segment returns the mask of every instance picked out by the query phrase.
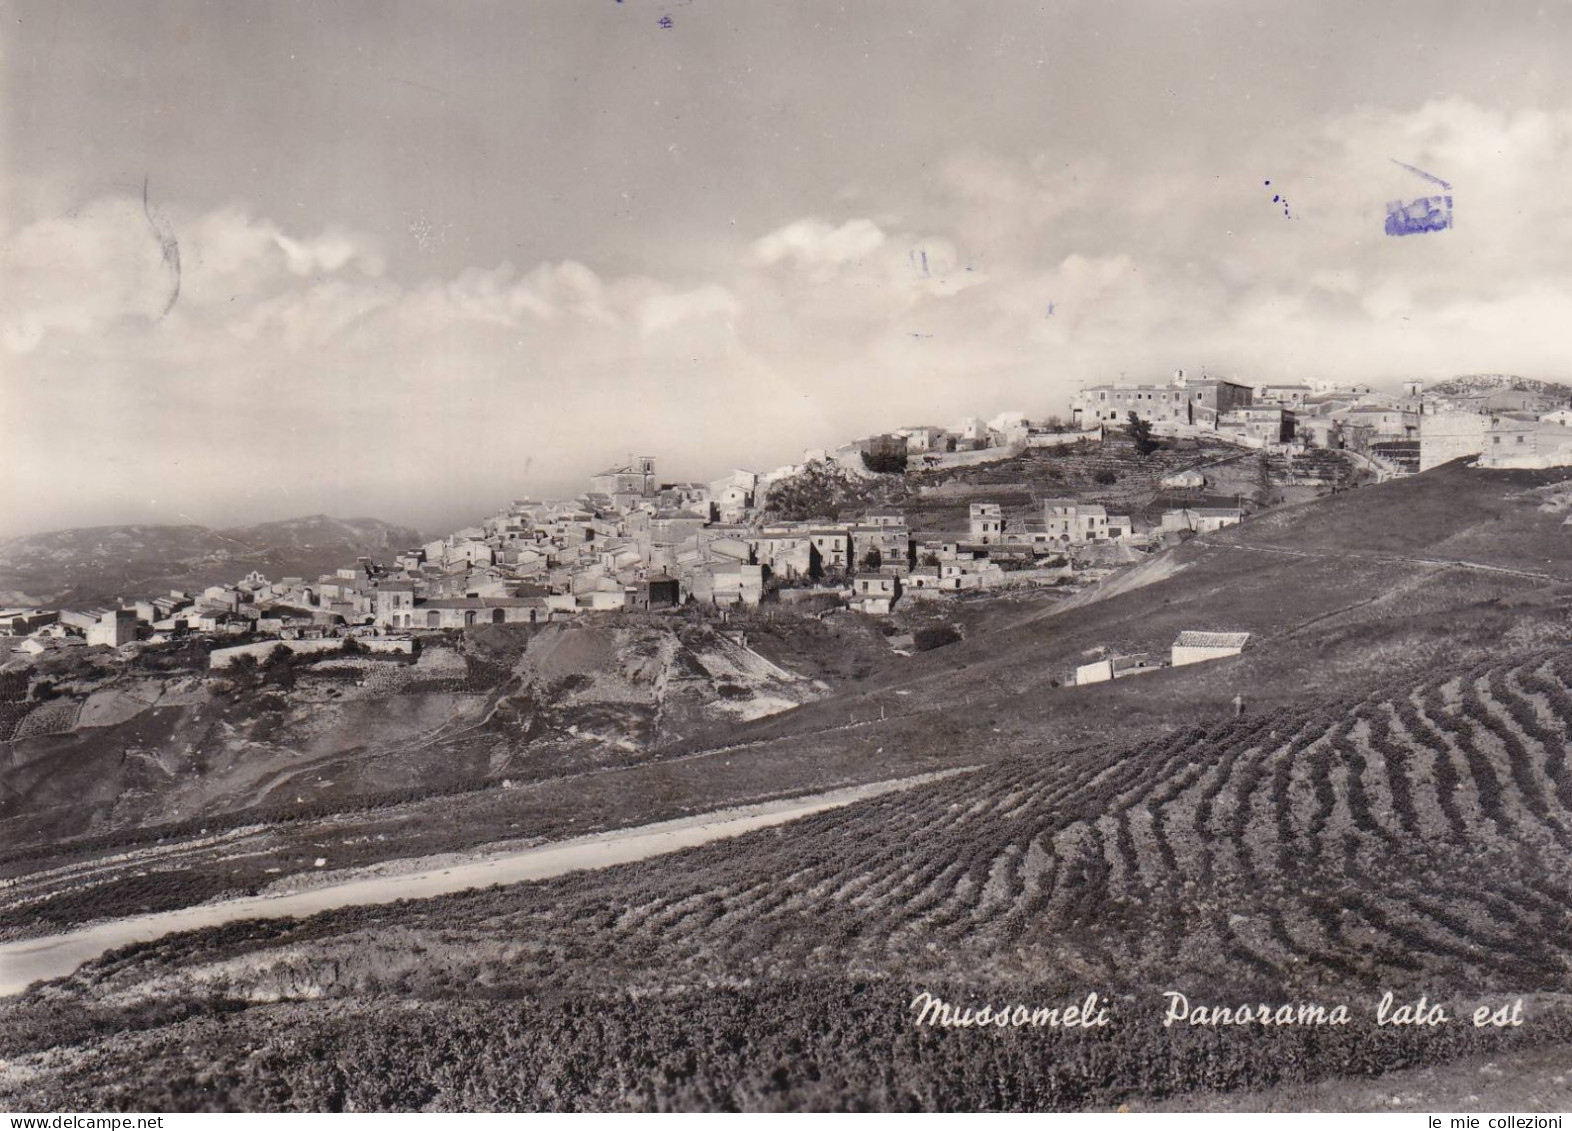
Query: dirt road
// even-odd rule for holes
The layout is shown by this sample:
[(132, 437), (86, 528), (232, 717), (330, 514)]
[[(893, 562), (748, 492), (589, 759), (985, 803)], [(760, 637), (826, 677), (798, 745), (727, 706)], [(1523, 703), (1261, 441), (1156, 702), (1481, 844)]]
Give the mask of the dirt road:
[(108, 950), (174, 933), (248, 919), (307, 916), (336, 908), (426, 898), (493, 885), (547, 879), (571, 872), (636, 861), (748, 832), (883, 794), (932, 782), (966, 770), (951, 770), (729, 809), (490, 855), (479, 852), (458, 863), (446, 856), (439, 866), (423, 867), (419, 860), (401, 862), (396, 874), (346, 873), (306, 890), (244, 898), (99, 923), (67, 933), (0, 944), (0, 997), (19, 993), (35, 981), (63, 976)]

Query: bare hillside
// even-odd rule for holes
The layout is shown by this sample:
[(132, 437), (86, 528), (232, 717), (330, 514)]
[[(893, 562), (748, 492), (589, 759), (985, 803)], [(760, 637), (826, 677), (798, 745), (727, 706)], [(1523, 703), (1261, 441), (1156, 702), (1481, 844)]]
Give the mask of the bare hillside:
[[(1066, 756), (1027, 758), (726, 843), (609, 872), (389, 909), (347, 910), (305, 922), (240, 925), (130, 949), (4, 1007), (12, 1102), (47, 1108), (61, 1095), (87, 1095), (100, 1104), (450, 1109), (527, 1103), (545, 1093), (564, 1109), (646, 1107), (658, 1092), (628, 1086), (620, 1064), (662, 1064), (660, 1083), (690, 1106), (811, 1108), (856, 1095), (876, 1107), (1087, 1108), (1168, 1095), (1181, 1085), (1236, 1089), (1365, 1074), (1472, 1053), (1509, 1051), (1572, 1034), (1562, 982), (1572, 956), (1562, 921), (1572, 900), (1572, 771), (1567, 764), (1572, 672), (1566, 650), (1449, 672), (1347, 704), (1277, 711), (1176, 734), (1135, 748), (1092, 747)], [(1077, 1032), (950, 1032), (913, 1026), (910, 1002), (923, 990), (965, 1004), (1077, 1001), (1096, 991), (1113, 1017), (1108, 1028)], [(1200, 1003), (1311, 1001), (1348, 1007), (1346, 1027), (1161, 1028), (1168, 991)], [(1374, 1025), (1376, 1004), (1385, 991), (1408, 1003), (1422, 994), (1457, 1018), (1520, 1001), (1532, 1025), (1498, 1030), (1456, 1025), (1401, 1041)], [(438, 1073), (393, 1071), (406, 1042)], [(84, 1042), (72, 1053), (45, 1054), (64, 1039)], [(131, 1031), (95, 1039), (92, 1026)], [(223, 1002), (222, 1027), (204, 1016)], [(70, 1006), (73, 1031), (55, 1027)]]

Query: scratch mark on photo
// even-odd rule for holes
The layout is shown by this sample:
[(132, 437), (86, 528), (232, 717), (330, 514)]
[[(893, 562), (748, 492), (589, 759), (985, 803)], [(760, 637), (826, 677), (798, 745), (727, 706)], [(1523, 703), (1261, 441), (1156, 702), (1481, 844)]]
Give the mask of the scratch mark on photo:
[(160, 245), (164, 263), (170, 279), (170, 291), (163, 309), (158, 317), (162, 319), (172, 310), (179, 296), (181, 283), (181, 271), (179, 247), (171, 225), (167, 218), (151, 204), (149, 196), (149, 180), (144, 178), (142, 197), (144, 214)]

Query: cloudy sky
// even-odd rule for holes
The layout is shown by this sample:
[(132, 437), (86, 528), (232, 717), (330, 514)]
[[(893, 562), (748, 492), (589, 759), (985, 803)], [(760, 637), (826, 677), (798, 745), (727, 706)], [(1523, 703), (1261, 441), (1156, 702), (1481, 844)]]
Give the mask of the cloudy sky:
[[(672, 477), (713, 478), (733, 466), (767, 468), (871, 430), (1003, 411), (1060, 412), (1083, 381), (1160, 378), (1177, 366), (1247, 379), (1440, 377), (1479, 370), (1568, 379), (1572, 302), (1572, 7), (1490, 3), (826, 2), (671, 0), (176, 3), (0, 2), (0, 533), (122, 521), (236, 523), (316, 512), (378, 516), (441, 532), (517, 495), (573, 493), (588, 473), (631, 453), (652, 453)], [(1453, 185), (1455, 230), (1394, 238), (1382, 233), (1387, 202), (1441, 191), (1395, 162), (1423, 169)]]

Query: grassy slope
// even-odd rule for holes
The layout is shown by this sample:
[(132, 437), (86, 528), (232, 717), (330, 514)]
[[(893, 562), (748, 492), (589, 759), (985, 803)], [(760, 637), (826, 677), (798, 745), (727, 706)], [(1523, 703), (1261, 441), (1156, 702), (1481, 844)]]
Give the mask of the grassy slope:
[[(1532, 1046), (1572, 1037), (1563, 977), (1572, 957), (1563, 923), (1572, 895), (1572, 775), (1565, 750), (1572, 707), (1572, 651), (1561, 650), (1453, 671), (1349, 705), (1284, 711), (1190, 731), (1136, 748), (1027, 759), (747, 837), (611, 871), (391, 908), (349, 909), (303, 922), (239, 925), (127, 949), (49, 990), (0, 1007), (14, 1101), (26, 1106), (648, 1107), (664, 1102), (699, 1107), (1081, 1108), (1150, 1101), (1200, 1086), (1225, 1090), (1306, 1085), (1480, 1053), (1522, 1064), (1534, 1087)], [(915, 1031), (907, 1004), (924, 987), (959, 1002), (1058, 1002), (1102, 992), (1118, 1020), (1100, 1033)], [(1348, 1002), (1355, 1019), (1345, 1030), (1162, 1030), (1157, 1017), (1164, 989), (1181, 989), (1197, 1001)], [(1423, 992), (1461, 1016), (1482, 1001), (1527, 1000), (1527, 1026), (1497, 1033), (1457, 1024), (1428, 1034), (1379, 1031), (1370, 1017), (1384, 990), (1407, 1000)], [(38, 1054), (80, 1040), (77, 1053)]]
[(1572, 1109), (1572, 1045), (1552, 1044), (1495, 1055), (1481, 1055), (1388, 1073), (1374, 1078), (1290, 1084), (1260, 1091), (1190, 1095), (1153, 1104), (1130, 1103), (1132, 1111), (1365, 1112), (1474, 1112), (1563, 1113)]
[[(1567, 639), (1572, 570), (1564, 512), (1540, 510), (1545, 495), (1530, 492), (1568, 479), (1557, 472), (1482, 472), (1453, 465), (1425, 475), (1280, 509), (1218, 534), (1196, 539), (1114, 581), (1112, 597), (1022, 609), (1021, 622), (909, 660), (861, 682), (847, 693), (743, 728), (741, 738), (781, 737), (876, 714), (959, 713), (961, 726), (986, 743), (981, 721), (1052, 744), (1216, 716), (1238, 693), (1255, 705), (1358, 690), (1376, 671), (1387, 677), (1489, 652), (1501, 646), (1528, 647)], [(1166, 652), (1176, 635), (1187, 628), (1252, 632), (1250, 647), (1239, 658), (1087, 688), (1054, 688), (1102, 650)], [(1542, 575), (1529, 576), (1443, 564), (1460, 559)], [(916, 736), (928, 722), (886, 725), (888, 738)]]
[[(1120, 580), (1117, 595), (1061, 609), (1050, 601), (1009, 602), (988, 632), (894, 664), (857, 661), (868, 641), (829, 634), (812, 647), (828, 677), (850, 679), (838, 695), (754, 723), (688, 728), (662, 752), (640, 755), (625, 771), (591, 758), (604, 772), (589, 785), (543, 780), (567, 767), (519, 776), (526, 788), (388, 805), (354, 821), (374, 826), (373, 838), (340, 848), (339, 821), (297, 822), (272, 830), (252, 864), (216, 864), (217, 852), (198, 853), (181, 881), (112, 898), (106, 890), (61, 906), (76, 918), (98, 901), (101, 913), (172, 904), (218, 888), (247, 889), (271, 878), (266, 868), (306, 868), (326, 844), (348, 863), (535, 835), (557, 835), (571, 818), (571, 797), (582, 796), (586, 823), (623, 824), (750, 799), (1108, 741), (1129, 742), (1228, 716), (1234, 696), (1242, 693), (1251, 711), (1365, 690), (1370, 682), (1512, 647), (1535, 647), (1569, 639), (1563, 584), (1510, 574), (1396, 559), (1458, 556), (1538, 572), (1566, 573), (1564, 514), (1539, 509), (1554, 473), (1477, 471), (1454, 467), (1265, 515), (1235, 530), (1191, 542)], [(1164, 651), (1178, 631), (1191, 628), (1240, 629), (1256, 634), (1242, 657), (1085, 688), (1055, 687), (1099, 649)], [(412, 758), (393, 750), (378, 761), (394, 779), (468, 790), (484, 781), (493, 748), (522, 740), (507, 728), (482, 732), (471, 745), (433, 744)], [(788, 629), (755, 630), (756, 645), (795, 667), (809, 659)], [(118, 789), (114, 775), (81, 776), (99, 758), (72, 776), (68, 759), (57, 762), (60, 788)], [(694, 762), (671, 764), (664, 759), (719, 746), (737, 747)], [(353, 750), (335, 766), (337, 780), (366, 761)], [(47, 864), (36, 855), (5, 868), (22, 875)]]

